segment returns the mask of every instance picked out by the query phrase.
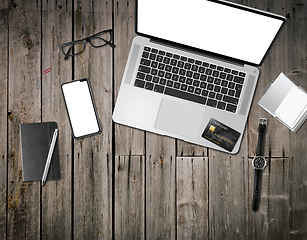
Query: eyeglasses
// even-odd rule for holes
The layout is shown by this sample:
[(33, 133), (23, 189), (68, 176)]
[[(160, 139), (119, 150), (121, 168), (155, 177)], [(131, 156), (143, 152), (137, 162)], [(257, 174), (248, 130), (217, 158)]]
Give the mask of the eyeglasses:
[(110, 42), (114, 39), (112, 39), (111, 29), (109, 29), (97, 33), (93, 35), (80, 40), (70, 42), (60, 45), (59, 47), (65, 56), (64, 59), (68, 59), (68, 57), (74, 56), (80, 54), (84, 51), (86, 42), (90, 43), (92, 47), (97, 48), (107, 45), (111, 46), (112, 48), (116, 47), (115, 45)]

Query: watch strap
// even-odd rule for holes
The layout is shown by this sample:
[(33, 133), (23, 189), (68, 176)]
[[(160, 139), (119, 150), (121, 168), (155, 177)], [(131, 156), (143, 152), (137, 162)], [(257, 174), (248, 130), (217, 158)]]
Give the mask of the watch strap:
[(259, 208), (260, 198), (261, 188), (261, 184), (262, 170), (256, 170), (255, 168), (254, 188), (252, 204), (252, 209), (255, 213)]
[(258, 143), (257, 147), (256, 156), (264, 156), (265, 146), (265, 140), (266, 136), (267, 126), (266, 124), (262, 124), (260, 121), (258, 129)]

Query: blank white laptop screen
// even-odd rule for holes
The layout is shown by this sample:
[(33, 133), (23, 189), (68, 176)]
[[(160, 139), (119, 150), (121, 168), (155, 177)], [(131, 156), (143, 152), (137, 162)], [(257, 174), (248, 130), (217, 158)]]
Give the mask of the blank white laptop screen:
[(284, 19), (279, 18), (244, 10), (240, 8), (231, 7), (227, 5), (204, 0), (190, 0), (186, 1), (172, 0), (156, 0), (152, 1), (146, 0), (139, 0), (137, 14), (137, 32), (204, 50), (240, 60), (254, 64), (259, 65), (277, 33), (283, 23)]

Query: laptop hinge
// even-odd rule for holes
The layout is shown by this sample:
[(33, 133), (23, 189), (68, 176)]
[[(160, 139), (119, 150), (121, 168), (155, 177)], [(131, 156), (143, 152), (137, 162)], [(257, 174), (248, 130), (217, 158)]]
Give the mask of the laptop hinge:
[(184, 51), (194, 54), (199, 55), (205, 57), (211, 58), (217, 60), (242, 67), (245, 65), (241, 63), (232, 59), (226, 58), (228, 57), (223, 57), (223, 58), (212, 53), (209, 53), (203, 50), (190, 48), (183, 45), (178, 44), (170, 42), (164, 41), (159, 40), (159, 39), (152, 38), (151, 37), (150, 42), (169, 47)]

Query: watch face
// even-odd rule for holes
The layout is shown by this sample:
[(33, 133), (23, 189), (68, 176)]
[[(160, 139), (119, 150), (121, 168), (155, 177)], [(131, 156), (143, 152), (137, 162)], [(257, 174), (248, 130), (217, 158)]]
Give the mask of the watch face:
[(253, 166), (257, 169), (263, 169), (265, 166), (265, 159), (262, 157), (257, 156), (257, 157), (254, 158), (253, 162)]

